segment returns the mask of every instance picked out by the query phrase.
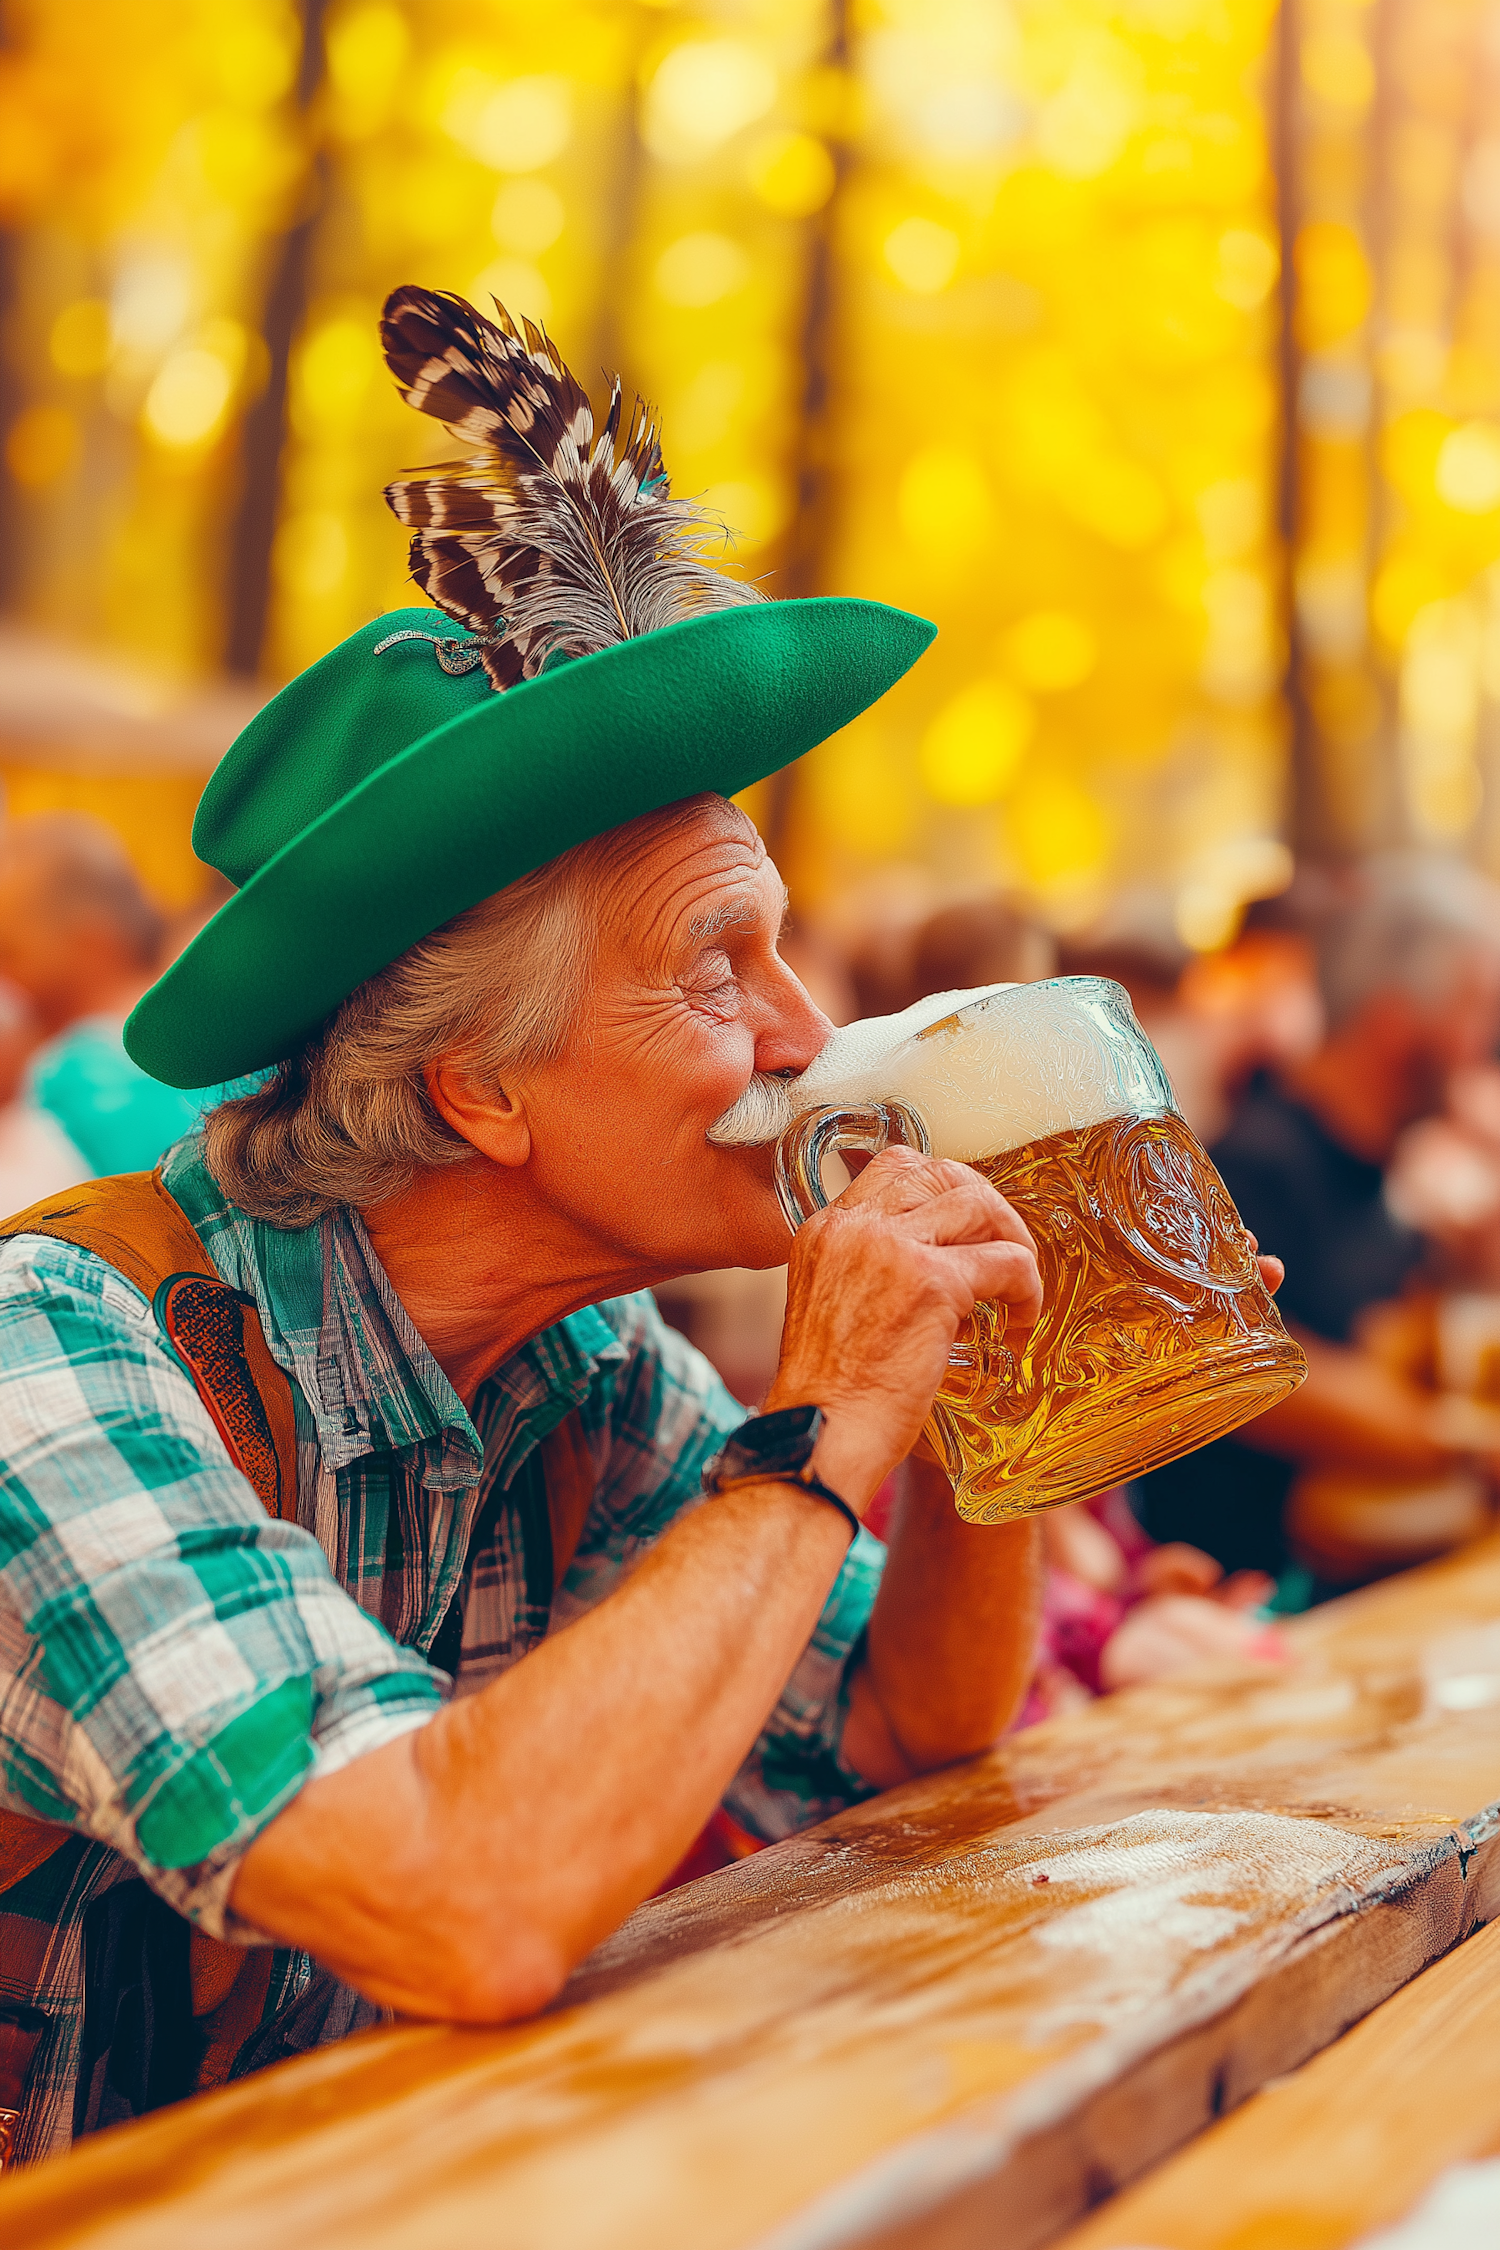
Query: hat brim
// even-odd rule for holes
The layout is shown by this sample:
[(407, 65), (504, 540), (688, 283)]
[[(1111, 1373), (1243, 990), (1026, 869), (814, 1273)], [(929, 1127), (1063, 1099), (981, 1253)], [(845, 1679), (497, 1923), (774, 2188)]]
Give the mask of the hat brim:
[(219, 911), (139, 1003), (125, 1029), (127, 1051), (148, 1074), (181, 1088), (218, 1084), (291, 1054), (357, 986), (452, 917), (577, 844), (646, 812), (703, 791), (729, 796), (788, 765), (874, 703), (909, 669), (935, 636), (930, 622), (880, 603), (829, 597), (743, 606), (688, 620), (569, 663), (470, 709), (407, 747), (288, 842)]

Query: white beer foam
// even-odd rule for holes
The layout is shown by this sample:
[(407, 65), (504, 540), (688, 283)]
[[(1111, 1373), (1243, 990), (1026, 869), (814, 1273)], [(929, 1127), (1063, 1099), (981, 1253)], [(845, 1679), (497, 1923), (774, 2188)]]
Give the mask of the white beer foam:
[(1165, 1071), (1137, 1024), (1123, 988), (1104, 979), (1081, 976), (1025, 985), (1000, 985), (930, 997), (900, 1014), (863, 1021), (837, 1031), (809, 1069), (787, 1087), (794, 1116), (813, 1108), (898, 1099), (913, 1107), (926, 1123), (934, 1153), (964, 1160), (983, 1159), (1064, 1130), (1078, 1130), (1122, 1114), (1175, 1108)]

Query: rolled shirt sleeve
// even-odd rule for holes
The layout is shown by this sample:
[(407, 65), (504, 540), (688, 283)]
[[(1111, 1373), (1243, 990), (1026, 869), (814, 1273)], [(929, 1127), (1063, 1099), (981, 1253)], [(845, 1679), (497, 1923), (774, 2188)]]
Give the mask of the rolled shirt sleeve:
[[(611, 1301), (597, 1308), (627, 1350), (583, 1408), (585, 1431), (595, 1455), (597, 1493), (574, 1560), (553, 1605), (554, 1627), (603, 1600), (655, 1539), (678, 1517), (705, 1501), (700, 1485), (703, 1469), (748, 1417), (705, 1358), (663, 1321), (653, 1299), (645, 1294)], [(777, 1841), (875, 1793), (874, 1788), (842, 1761), (841, 1748), (853, 1668), (877, 1595), (887, 1550), (863, 1529), (852, 1544), (809, 1642), (742, 1768), (725, 1794), (726, 1807), (755, 1835)]]
[(142, 1295), (100, 1259), (60, 1242), (24, 1236), (0, 1248), (0, 1805), (81, 1830), (121, 1851), (172, 1906), (214, 1934), (248, 1935), (225, 1922), (224, 1902), (242, 1853), (307, 1780), (426, 1722), (441, 1703), (440, 1686), (421, 1655), (400, 1646), (338, 1586), (316, 1541), (297, 1525), (272, 1520), (237, 1469)]

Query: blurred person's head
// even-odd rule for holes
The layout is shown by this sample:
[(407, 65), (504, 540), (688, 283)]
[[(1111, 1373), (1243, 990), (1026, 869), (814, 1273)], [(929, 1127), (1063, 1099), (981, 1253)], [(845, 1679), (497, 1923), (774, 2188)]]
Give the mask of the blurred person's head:
[(26, 1063), (41, 1040), (41, 1029), (29, 997), (13, 984), (0, 978), (0, 1106), (10, 1103), (19, 1092)]
[(1393, 851), (1368, 860), (1347, 895), (1313, 931), (1318, 981), (1328, 1025), (1322, 1052), (1292, 1074), (1350, 1147), (1382, 1160), (1402, 1127), (1442, 1108), (1451, 1076), (1491, 1058), (1500, 1039), (1500, 888), (1467, 865), (1440, 855)]
[(1191, 956), (1176, 929), (1172, 895), (1159, 884), (1145, 883), (1126, 887), (1112, 901), (1096, 921), (1063, 937), (1059, 947), (1060, 970), (1066, 976), (1100, 976), (1122, 985), (1149, 1036), (1156, 1038), (1156, 1027), (1175, 1017), (1179, 1009), (1179, 981)]
[(44, 1031), (50, 1033), (91, 1014), (125, 1012), (156, 973), (164, 932), (163, 919), (147, 896), (120, 841), (105, 824), (83, 813), (59, 812), (21, 818), (0, 834), (0, 972), (27, 996)]
[(914, 931), (908, 924), (877, 917), (858, 933), (851, 949), (849, 965), (858, 1018), (868, 1018), (900, 1013), (912, 998), (912, 956)]
[(1200, 1140), (1210, 1144), (1228, 1121), (1228, 1102), (1219, 1066), (1217, 1044), (1191, 1016), (1181, 1001), (1180, 987), (1187, 953), (1170, 931), (1148, 925), (1144, 928), (1106, 926), (1066, 940), (1060, 950), (1063, 975), (1103, 977), (1124, 987), (1140, 1024), (1167, 1072), (1180, 1111)]
[(1306, 939), (1292, 930), (1252, 928), (1219, 952), (1196, 956), (1183, 971), (1179, 988), (1182, 1006), (1215, 1045), (1227, 1092), (1236, 1093), (1256, 1070), (1294, 1067), (1319, 1049), (1326, 1029), (1312, 949)]
[[(1500, 955), (1500, 887), (1464, 863), (1436, 854), (1391, 851), (1366, 861), (1352, 895), (1322, 920), (1315, 934), (1317, 971), (1331, 1035), (1337, 1035), (1374, 1002), (1396, 992), (1428, 1018), (1449, 1011), (1489, 983)], [(1493, 1034), (1486, 1034), (1480, 1052), (1494, 1046)]]
[(1001, 896), (954, 904), (937, 912), (916, 930), (911, 959), (909, 1004), (937, 992), (972, 989), (999, 983), (1026, 983), (1050, 976), (1056, 967), (1056, 947), (1050, 935), (1029, 920)]
[(1067, 976), (1102, 977), (1123, 986), (1137, 1015), (1148, 1029), (1156, 1020), (1177, 1009), (1181, 971), (1186, 952), (1173, 953), (1144, 941), (1100, 941), (1086, 937), (1066, 941), (1060, 949), (1060, 972)]
[(916, 919), (874, 919), (852, 949), (851, 972), (861, 1017), (894, 1014), (935, 993), (973, 989), (993, 984), (1030, 982), (1055, 974), (1057, 958), (1054, 939), (1003, 896), (998, 894), (951, 904)]
[(1066, 941), (1061, 949), (1064, 974), (1103, 976), (1123, 985), (1171, 1080), (1180, 1109), (1202, 1141), (1210, 1145), (1228, 1128), (1237, 1099), (1255, 1068), (1296, 1062), (1318, 1045), (1322, 1022), (1306, 940), (1288, 931), (1248, 932), (1220, 953), (1194, 956), (1177, 935), (1167, 893), (1144, 889), (1121, 899), (1101, 925)]

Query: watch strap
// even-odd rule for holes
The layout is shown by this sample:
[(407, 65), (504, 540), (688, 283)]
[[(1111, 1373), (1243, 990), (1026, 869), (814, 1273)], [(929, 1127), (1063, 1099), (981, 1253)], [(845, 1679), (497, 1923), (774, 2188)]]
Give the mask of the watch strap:
[(768, 1476), (784, 1472), (801, 1472), (809, 1467), (823, 1426), (822, 1410), (815, 1405), (801, 1405), (750, 1417), (728, 1436), (719, 1455), (708, 1463), (702, 1475), (705, 1490), (717, 1489), (721, 1481), (756, 1475)]
[(843, 1516), (850, 1528), (852, 1544), (862, 1527), (860, 1518), (845, 1499), (809, 1470), (772, 1470), (753, 1471), (717, 1481), (709, 1488), (712, 1492), (721, 1493), (754, 1484), (779, 1483), (793, 1486), (826, 1503)]

